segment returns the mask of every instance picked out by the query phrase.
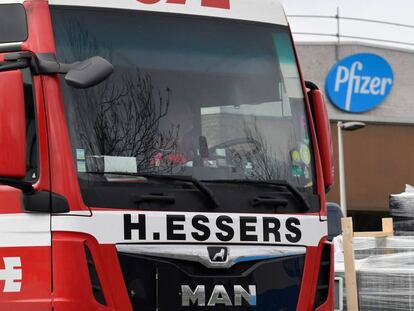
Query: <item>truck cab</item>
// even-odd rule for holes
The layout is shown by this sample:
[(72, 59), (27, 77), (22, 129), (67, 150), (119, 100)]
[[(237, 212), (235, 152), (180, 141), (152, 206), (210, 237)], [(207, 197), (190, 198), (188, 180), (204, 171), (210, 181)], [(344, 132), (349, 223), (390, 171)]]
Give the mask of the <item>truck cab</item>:
[(144, 310), (299, 310), (333, 310), (333, 245), (328, 241), (325, 194), (333, 182), (332, 147), (329, 124), (322, 94), (314, 84), (303, 80), (287, 20), (278, 0), (124, 0), (120, 1), (66, 0), (0, 0), (0, 242), (0, 310)]

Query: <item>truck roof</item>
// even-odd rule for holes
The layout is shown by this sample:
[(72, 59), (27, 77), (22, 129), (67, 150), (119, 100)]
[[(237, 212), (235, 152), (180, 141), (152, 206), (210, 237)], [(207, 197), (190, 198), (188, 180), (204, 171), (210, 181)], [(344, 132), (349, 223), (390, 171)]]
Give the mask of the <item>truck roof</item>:
[[(288, 23), (282, 6), (279, 0), (119, 0), (115, 1), (111, 0), (49, 0), (50, 5), (76, 6), (139, 10), (156, 12), (186, 14), (200, 16), (216, 17), (240, 20), (267, 23), (281, 25), (287, 25)], [(9, 3), (21, 3), (25, 1), (21, 0), (0, 0), (0, 4)], [(28, 0), (31, 1), (40, 1), (38, 0)]]

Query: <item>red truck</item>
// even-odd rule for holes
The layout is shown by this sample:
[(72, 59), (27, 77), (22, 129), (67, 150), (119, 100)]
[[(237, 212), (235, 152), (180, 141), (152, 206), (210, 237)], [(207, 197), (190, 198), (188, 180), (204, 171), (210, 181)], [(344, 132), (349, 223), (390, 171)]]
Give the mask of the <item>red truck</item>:
[(325, 194), (333, 182), (333, 157), (329, 123), (322, 94), (314, 84), (303, 80), (287, 20), (278, 0), (26, 0), (0, 0), (0, 310), (44, 311), (91, 310), (333, 310), (333, 250), (327, 236), (327, 216)]

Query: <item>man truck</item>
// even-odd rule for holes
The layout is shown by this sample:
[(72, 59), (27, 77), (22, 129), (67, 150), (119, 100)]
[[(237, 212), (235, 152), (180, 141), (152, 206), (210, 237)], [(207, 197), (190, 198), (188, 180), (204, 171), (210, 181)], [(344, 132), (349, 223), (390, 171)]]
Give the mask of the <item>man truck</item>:
[(327, 216), (325, 194), (333, 182), (333, 157), (329, 123), (323, 96), (315, 84), (303, 80), (288, 23), (279, 0), (0, 0), (0, 310), (30, 311), (109, 310), (169, 311), (180, 310), (333, 310), (333, 250), (327, 236)]

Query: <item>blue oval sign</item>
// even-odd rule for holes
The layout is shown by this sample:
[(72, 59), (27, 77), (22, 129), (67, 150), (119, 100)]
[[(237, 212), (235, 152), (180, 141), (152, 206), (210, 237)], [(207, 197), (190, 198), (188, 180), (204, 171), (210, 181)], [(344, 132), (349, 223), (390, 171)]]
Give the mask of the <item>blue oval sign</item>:
[(393, 86), (394, 78), (393, 72), (391, 67), (387, 61), (378, 55), (366, 53), (361, 53), (346, 57), (331, 68), (326, 80), (326, 93), (333, 104), (338, 108), (347, 112), (358, 113), (369, 111), (379, 105), (386, 97), (390, 92)]

